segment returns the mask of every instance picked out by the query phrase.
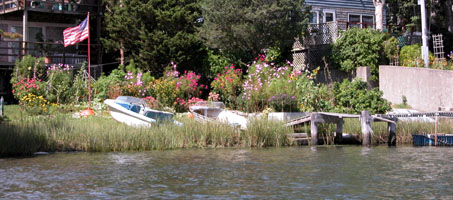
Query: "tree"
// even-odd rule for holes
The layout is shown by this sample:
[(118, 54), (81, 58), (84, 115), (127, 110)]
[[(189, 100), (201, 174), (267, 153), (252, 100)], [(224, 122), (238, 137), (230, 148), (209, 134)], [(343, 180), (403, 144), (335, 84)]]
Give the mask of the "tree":
[(200, 16), (200, 9), (198, 0), (114, 0), (106, 0), (104, 4), (106, 8), (105, 17), (105, 29), (106, 35), (102, 41), (107, 50), (111, 52), (116, 52), (120, 51), (121, 60), (128, 60), (133, 59), (141, 69), (151, 71), (154, 76), (158, 76), (162, 75), (165, 67), (172, 61), (178, 64), (180, 70), (197, 70), (206, 55), (206, 51), (201, 40), (197, 36), (196, 26), (198, 26), (197, 20)]
[(373, 3), (375, 7), (376, 25), (376, 30), (383, 31), (383, 9), (385, 4), (385, 0), (373, 0)]
[(452, 32), (453, 34), (453, 1), (445, 0), (443, 1), (445, 6), (442, 7), (445, 9), (445, 10), (447, 14), (448, 22), (448, 31)]
[(225, 53), (232, 55), (232, 57), (238, 58), (243, 62), (247, 62), (263, 50), (272, 47), (278, 47), (284, 52), (288, 52), (292, 46), (296, 37), (302, 33), (309, 19), (309, 7), (304, 6), (304, 0), (277, 0), (273, 1), (265, 0), (202, 0), (202, 6), (203, 24), (200, 30), (200, 36), (205, 40), (207, 45), (211, 48), (220, 50)]
[(397, 25), (401, 26), (405, 31), (406, 29), (406, 25), (411, 23), (412, 21), (412, 17), (416, 15), (415, 13), (417, 1), (409, 0), (411, 1), (405, 0), (387, 0), (387, 4), (389, 8), (389, 21), (388, 19), (389, 24)]

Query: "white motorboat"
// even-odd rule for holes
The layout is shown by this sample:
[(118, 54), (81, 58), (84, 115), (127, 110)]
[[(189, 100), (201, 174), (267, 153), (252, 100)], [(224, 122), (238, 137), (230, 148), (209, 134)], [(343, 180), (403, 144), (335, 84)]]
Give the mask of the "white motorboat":
[(247, 125), (249, 120), (245, 117), (238, 114), (232, 111), (226, 110), (224, 109), (225, 105), (221, 102), (211, 102), (201, 101), (203, 102), (198, 102), (193, 105), (189, 107), (190, 112), (192, 113), (195, 119), (200, 122), (226, 123), (227, 124), (234, 127), (238, 127), (241, 129), (247, 129)]
[(120, 96), (115, 99), (106, 99), (104, 102), (109, 108), (110, 115), (117, 121), (124, 123), (128, 125), (133, 126), (143, 127), (150, 126), (155, 123), (165, 122), (171, 121), (178, 125), (183, 125), (179, 122), (173, 120), (173, 113), (151, 109), (145, 106), (146, 105), (144, 100), (135, 97), (129, 96)]

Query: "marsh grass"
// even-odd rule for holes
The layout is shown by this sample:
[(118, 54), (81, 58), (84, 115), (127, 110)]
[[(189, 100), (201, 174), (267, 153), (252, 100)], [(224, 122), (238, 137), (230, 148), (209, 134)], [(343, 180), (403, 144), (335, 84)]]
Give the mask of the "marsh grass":
[(28, 117), (0, 124), (0, 156), (8, 156), (29, 155), (39, 151), (53, 152), (58, 151), (76, 151), (99, 152), (122, 151), (142, 151), (187, 148), (208, 148), (231, 147), (264, 147), (292, 145), (292, 141), (287, 138), (287, 133), (292, 131), (288, 128), (284, 128), (281, 123), (258, 120), (252, 121), (247, 131), (240, 131), (227, 125), (219, 124), (205, 124), (196, 122), (192, 119), (186, 118), (180, 118), (185, 126), (176, 126), (172, 124), (163, 124), (146, 128), (136, 128), (127, 126), (117, 122), (110, 118), (96, 116), (87, 118), (75, 119), (66, 115), (58, 115), (53, 117)]
[[(400, 120), (397, 124), (396, 129), (397, 143), (402, 144), (412, 144), (412, 134), (420, 134), (427, 133), (434, 134), (435, 130), (435, 123), (426, 122), (402, 121)], [(375, 142), (380, 143), (386, 143), (388, 136), (387, 123), (381, 122), (372, 123), (372, 130), (373, 128)], [(346, 119), (345, 122), (343, 131), (346, 133), (358, 134), (361, 135), (361, 131), (360, 122), (358, 119)], [(453, 120), (446, 118), (439, 120), (438, 133), (449, 134), (453, 134)]]
[[(0, 156), (15, 156), (30, 155), (39, 151), (53, 152), (58, 151), (76, 151), (99, 152), (122, 151), (143, 151), (188, 148), (250, 147), (254, 148), (287, 146), (296, 145), (293, 139), (287, 135), (295, 131), (291, 128), (285, 127), (279, 122), (256, 119), (251, 121), (247, 130), (241, 131), (224, 124), (199, 123), (190, 118), (182, 117), (177, 120), (184, 122), (184, 126), (178, 126), (171, 124), (163, 124), (146, 128), (137, 128), (127, 126), (115, 121), (106, 113), (99, 112), (99, 116), (76, 119), (67, 114), (59, 114), (52, 116), (29, 116), (20, 112), (18, 106), (6, 106), (5, 110), (7, 120), (0, 122)], [(412, 134), (434, 133), (434, 123), (420, 122), (408, 122), (400, 121), (397, 125), (397, 143), (412, 144)], [(372, 123), (375, 143), (385, 143), (388, 137), (387, 123)], [(356, 119), (345, 119), (343, 132), (361, 135), (360, 121)], [(325, 125), (320, 128), (321, 136), (326, 140), (325, 144), (333, 144), (333, 137), (327, 133), (335, 132), (335, 125)], [(439, 123), (439, 133), (448, 133), (453, 134), (453, 120), (442, 119)], [(309, 133), (310, 127), (300, 127), (300, 131)]]
[[(412, 135), (415, 134), (424, 134), (422, 133), (434, 134), (435, 130), (435, 124), (428, 122), (402, 121), (398, 121), (396, 128), (397, 143), (402, 144), (412, 144)], [(371, 124), (374, 134), (373, 139), (374, 143), (381, 144), (386, 143), (388, 139), (387, 123), (381, 122), (376, 122)], [(318, 129), (318, 133), (323, 140), (325, 144), (333, 144), (333, 134), (336, 130), (336, 125), (332, 124), (321, 124)], [(345, 119), (345, 121), (343, 129), (343, 133), (356, 134), (361, 138), (361, 125), (359, 119)], [(453, 118), (444, 118), (439, 120), (438, 133), (443, 134), (453, 134)], [(310, 125), (308, 124), (299, 128), (297, 131), (302, 132), (310, 133)]]

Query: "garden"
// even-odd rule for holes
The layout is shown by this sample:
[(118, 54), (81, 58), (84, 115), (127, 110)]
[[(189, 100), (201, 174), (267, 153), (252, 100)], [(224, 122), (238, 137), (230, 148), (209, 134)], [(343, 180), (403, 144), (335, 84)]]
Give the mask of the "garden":
[[(286, 134), (295, 131), (290, 128), (282, 126), (282, 122), (269, 122), (267, 118), (256, 119), (248, 130), (241, 132), (226, 126), (211, 124), (199, 124), (185, 115), (190, 105), (200, 101), (222, 101), (230, 109), (249, 113), (290, 112), (326, 112), (359, 113), (365, 109), (373, 114), (391, 111), (391, 103), (382, 98), (382, 93), (378, 88), (368, 89), (367, 83), (357, 79), (328, 84), (319, 83), (316, 78), (321, 67), (300, 71), (289, 61), (279, 59), (279, 54), (272, 50), (265, 54), (260, 54), (247, 64), (228, 63), (224, 57), (211, 56), (214, 61), (210, 71), (203, 74), (188, 70), (181, 70), (175, 62), (168, 63), (162, 75), (158, 76), (144, 69), (132, 60), (126, 66), (120, 65), (107, 75), (103, 74), (92, 84), (92, 104), (97, 114), (90, 119), (75, 119), (72, 115), (88, 107), (88, 82), (84, 64), (79, 68), (61, 64), (45, 65), (43, 58), (27, 56), (16, 63), (11, 81), (14, 96), (19, 102), (17, 106), (8, 106), (6, 114), (0, 121), (0, 128), (5, 135), (6, 140), (2, 140), (2, 155), (20, 155), (40, 151), (116, 151), (166, 149), (194, 147), (220, 147), (243, 146), (252, 147), (289, 146), (297, 144)], [(352, 73), (356, 67), (366, 65), (372, 67), (372, 74), (375, 75), (379, 63), (387, 61), (399, 51), (393, 38), (381, 33), (365, 29), (349, 29), (333, 48), (332, 62), (337, 64), (341, 69)], [(176, 117), (185, 124), (182, 128), (165, 124), (148, 129), (127, 127), (111, 119), (103, 102), (106, 99), (113, 99), (119, 96), (132, 96), (144, 99), (150, 108), (177, 113)], [(431, 125), (406, 123), (398, 127), (400, 142), (409, 142), (410, 134), (432, 128)], [(413, 46), (404, 46), (400, 52), (400, 59), (412, 60), (412, 56), (417, 55), (417, 48)], [(345, 124), (345, 132), (360, 134), (360, 124), (352, 121)], [(384, 142), (386, 127), (375, 125), (376, 142)], [(334, 132), (334, 127), (328, 125), (320, 128), (325, 132)], [(452, 65), (449, 58), (443, 70)], [(362, 39), (362, 43), (356, 43), (356, 39)], [(108, 134), (104, 130), (115, 130)], [(362, 51), (352, 51), (352, 47)], [(408, 66), (417, 67), (409, 62)], [(12, 149), (11, 144), (19, 147)]]
[[(368, 110), (372, 113), (383, 113), (390, 110), (390, 103), (381, 97), (382, 93), (377, 89), (367, 90), (367, 84), (359, 80), (345, 81), (331, 85), (327, 85), (315, 82), (318, 69), (302, 71), (295, 70), (291, 62), (277, 64), (265, 55), (261, 54), (251, 63), (246, 66), (245, 70), (232, 64), (225, 66), (211, 81), (204, 82), (200, 80), (209, 80), (201, 75), (191, 71), (178, 71), (178, 66), (174, 63), (170, 63), (163, 76), (158, 78), (154, 77), (148, 72), (141, 71), (132, 60), (127, 66), (120, 66), (109, 74), (100, 76), (92, 86), (92, 93), (93, 101), (102, 108), (102, 102), (106, 99), (113, 99), (119, 96), (132, 96), (144, 99), (150, 108), (178, 113), (187, 112), (190, 105), (199, 101), (223, 101), (229, 109), (239, 110), (245, 112), (306, 112), (327, 111), (353, 113), (357, 113), (363, 110)], [(84, 67), (76, 71), (73, 66), (59, 64), (47, 66), (42, 62), (42, 58), (27, 56), (16, 64), (12, 80), (14, 97), (19, 101), (20, 109), (32, 115), (52, 114), (52, 112), (73, 112), (75, 108), (86, 106), (88, 93), (86, 76), (83, 75)]]

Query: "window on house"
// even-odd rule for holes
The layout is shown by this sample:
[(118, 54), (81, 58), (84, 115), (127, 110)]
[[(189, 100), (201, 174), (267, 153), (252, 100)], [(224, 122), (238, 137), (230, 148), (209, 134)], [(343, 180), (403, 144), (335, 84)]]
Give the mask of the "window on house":
[[(43, 32), (42, 27), (29, 27), (28, 30), (28, 42), (40, 42), (37, 36), (40, 35), (42, 36)], [(29, 54), (35, 56), (40, 56), (40, 53), (38, 49), (39, 46), (37, 44), (33, 43), (28, 43), (27, 46), (27, 54)], [(11, 26), (11, 32), (23, 34), (23, 30), (22, 26)], [(20, 47), (19, 46), (19, 43), (15, 43), (12, 45), (16, 48)]]
[(335, 10), (325, 10), (324, 9), (323, 14), (324, 23), (336, 21)]
[(349, 28), (355, 27), (359, 27), (360, 29), (361, 16), (359, 15), (349, 15)]
[(363, 15), (362, 18), (362, 22), (364, 25), (365, 26), (368, 28), (372, 28), (374, 27), (373, 23), (374, 25), (374, 20), (373, 16), (367, 16)]
[(318, 24), (319, 22), (319, 12), (315, 11), (316, 12), (311, 12), (310, 24)]
[(349, 24), (349, 28), (353, 27), (364, 28), (373, 28), (374, 26), (374, 16), (370, 15), (354, 14), (349, 14), (348, 20)]
[(324, 21), (329, 22), (334, 21), (333, 13), (326, 13), (326, 20)]

